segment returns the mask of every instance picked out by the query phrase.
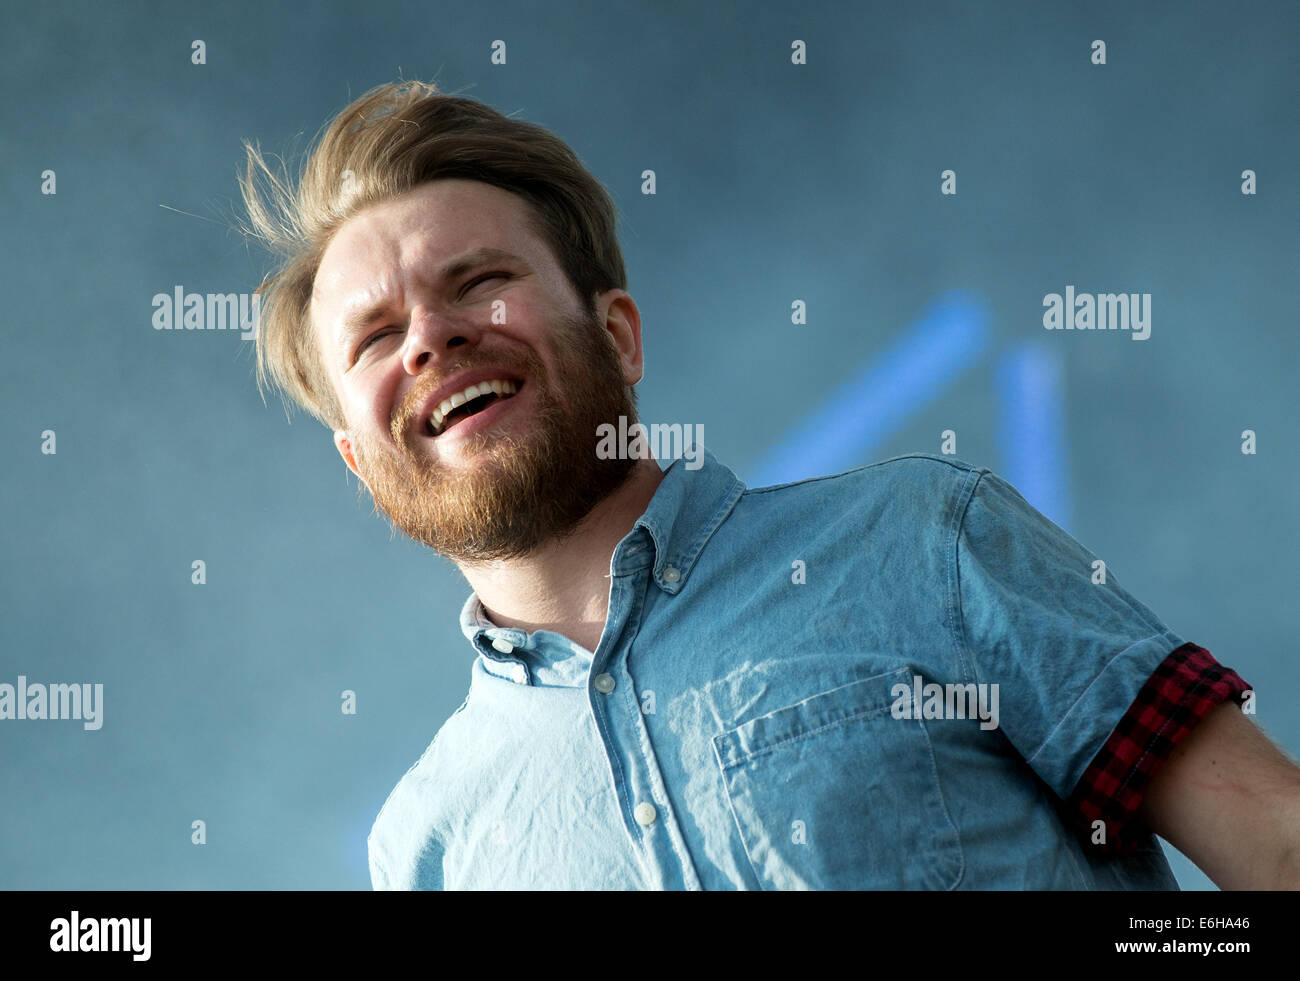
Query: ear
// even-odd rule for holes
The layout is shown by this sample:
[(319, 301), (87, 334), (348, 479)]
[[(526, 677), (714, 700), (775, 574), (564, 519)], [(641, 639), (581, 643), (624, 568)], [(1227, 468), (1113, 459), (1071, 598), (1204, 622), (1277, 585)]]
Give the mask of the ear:
[(638, 384), (644, 372), (639, 311), (631, 296), (625, 290), (613, 289), (601, 295), (597, 308), (598, 312), (604, 311), (602, 317), (605, 328), (609, 332), (624, 369), (625, 382), (629, 387)]
[(358, 468), (347, 431), (338, 429), (334, 434), (334, 443), (341, 457), (349, 469), (369, 490), (369, 486), (361, 475)]

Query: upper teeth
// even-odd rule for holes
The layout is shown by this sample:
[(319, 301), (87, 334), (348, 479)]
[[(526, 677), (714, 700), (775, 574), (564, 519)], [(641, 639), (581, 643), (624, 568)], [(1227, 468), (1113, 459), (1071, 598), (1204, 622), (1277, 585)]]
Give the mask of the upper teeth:
[(513, 395), (518, 391), (514, 382), (502, 379), (492, 379), (472, 385), (460, 392), (452, 395), (441, 403), (432, 413), (430, 419), (435, 432), (440, 431), (443, 421), (452, 410), (479, 396), (493, 393), (500, 396)]

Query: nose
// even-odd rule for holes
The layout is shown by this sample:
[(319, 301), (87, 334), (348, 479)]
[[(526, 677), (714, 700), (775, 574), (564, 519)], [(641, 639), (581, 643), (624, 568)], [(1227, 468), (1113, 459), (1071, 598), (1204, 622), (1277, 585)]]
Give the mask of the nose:
[(439, 315), (426, 308), (417, 308), (412, 311), (410, 326), (404, 340), (401, 357), (404, 368), (410, 375), (418, 375), (427, 370), (430, 362), (442, 358), (446, 352), (465, 346), (474, 347), (480, 342), (482, 330), (462, 319)]

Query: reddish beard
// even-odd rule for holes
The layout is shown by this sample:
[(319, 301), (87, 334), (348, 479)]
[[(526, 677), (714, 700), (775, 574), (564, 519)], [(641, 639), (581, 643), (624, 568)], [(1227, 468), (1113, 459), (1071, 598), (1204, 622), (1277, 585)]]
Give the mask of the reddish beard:
[[(596, 454), (598, 426), (626, 417), (630, 426), (635, 420), (635, 398), (625, 384), (614, 344), (593, 311), (561, 322), (556, 332), (556, 378), (548, 378), (544, 364), (529, 351), (517, 359), (532, 419), (506, 419), (459, 442), (458, 454), (470, 463), (461, 469), (442, 465), (416, 453), (410, 444), (427, 440), (422, 420), (413, 419), (427, 395), (452, 374), (490, 363), (486, 358), (468, 358), (453, 364), (437, 378), (420, 379), (404, 400), (393, 422), (395, 445), (353, 437), (356, 464), (376, 503), (395, 529), (454, 560), (474, 562), (522, 557), (548, 542), (569, 536), (593, 507), (625, 482), (637, 460), (601, 459)], [(525, 431), (513, 433), (504, 430), (514, 425)]]

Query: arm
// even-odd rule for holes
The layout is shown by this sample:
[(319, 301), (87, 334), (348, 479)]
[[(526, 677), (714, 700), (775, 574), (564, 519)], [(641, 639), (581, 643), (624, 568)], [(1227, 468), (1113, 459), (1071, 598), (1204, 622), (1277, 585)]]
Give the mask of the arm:
[(1215, 707), (1174, 749), (1167, 763), (1154, 775), (1146, 789), (1138, 816), (1148, 827), (1190, 858), (1222, 889), (1300, 889), (1300, 771), (1231, 700)]

